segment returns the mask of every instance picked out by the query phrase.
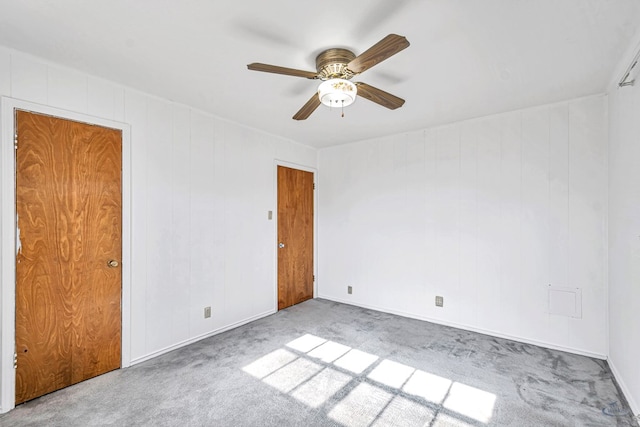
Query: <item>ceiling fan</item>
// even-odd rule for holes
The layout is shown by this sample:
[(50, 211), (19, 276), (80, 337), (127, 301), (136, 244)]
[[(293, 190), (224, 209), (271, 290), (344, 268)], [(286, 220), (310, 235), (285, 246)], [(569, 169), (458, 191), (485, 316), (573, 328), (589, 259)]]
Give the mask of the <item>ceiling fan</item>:
[(391, 94), (362, 82), (350, 82), (352, 78), (401, 51), (411, 45), (405, 37), (394, 34), (390, 34), (358, 56), (346, 49), (338, 48), (327, 49), (319, 54), (316, 59), (316, 72), (307, 71), (259, 63), (252, 63), (247, 65), (249, 70), (259, 71), (318, 80), (322, 80), (317, 92), (307, 102), (292, 118), (296, 120), (305, 120), (314, 112), (321, 103), (333, 107), (345, 107), (354, 102), (357, 94), (366, 99), (392, 110), (400, 107), (404, 104), (404, 100)]

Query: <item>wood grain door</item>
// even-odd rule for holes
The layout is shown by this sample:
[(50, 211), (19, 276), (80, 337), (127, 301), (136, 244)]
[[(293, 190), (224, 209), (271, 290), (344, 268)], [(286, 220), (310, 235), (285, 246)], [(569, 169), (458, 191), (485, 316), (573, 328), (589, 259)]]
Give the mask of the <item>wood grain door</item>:
[(16, 207), (18, 218), (18, 251), (16, 261), (16, 404), (118, 368), (121, 363), (121, 200), (122, 131), (16, 110), (17, 147), (16, 152)]
[(281, 166), (278, 166), (278, 257), (278, 309), (282, 309), (309, 299), (313, 298), (313, 248), (314, 188), (313, 173)]

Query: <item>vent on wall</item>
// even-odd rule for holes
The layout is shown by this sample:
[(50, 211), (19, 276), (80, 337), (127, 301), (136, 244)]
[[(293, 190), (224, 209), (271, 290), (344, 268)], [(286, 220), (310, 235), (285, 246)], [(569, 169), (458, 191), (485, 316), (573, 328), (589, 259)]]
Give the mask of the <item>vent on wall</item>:
[(582, 294), (580, 288), (574, 288), (553, 286), (549, 285), (548, 290), (548, 296), (549, 314), (565, 316), (575, 318), (582, 318)]

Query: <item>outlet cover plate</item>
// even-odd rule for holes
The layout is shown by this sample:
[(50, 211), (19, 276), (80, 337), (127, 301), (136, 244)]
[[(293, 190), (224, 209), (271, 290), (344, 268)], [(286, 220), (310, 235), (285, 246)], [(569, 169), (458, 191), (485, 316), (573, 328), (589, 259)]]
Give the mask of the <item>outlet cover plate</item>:
[(435, 305), (438, 307), (443, 307), (443, 297), (441, 296), (436, 296), (435, 299)]
[(211, 316), (211, 307), (209, 306), (204, 308), (204, 318), (210, 318)]

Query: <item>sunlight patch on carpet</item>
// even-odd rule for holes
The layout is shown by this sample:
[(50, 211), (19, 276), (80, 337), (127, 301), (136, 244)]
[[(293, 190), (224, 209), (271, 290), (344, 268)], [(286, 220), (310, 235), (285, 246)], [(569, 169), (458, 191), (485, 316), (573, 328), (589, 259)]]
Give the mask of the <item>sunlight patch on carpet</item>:
[(491, 422), (496, 401), (495, 394), (391, 360), (310, 334), (306, 334), (289, 342), (282, 348), (274, 351), (245, 366), (242, 370), (283, 393), (312, 408), (319, 408), (326, 405), (327, 417), (346, 427), (396, 425), (465, 426)]
[(296, 359), (296, 355), (284, 349), (278, 349), (266, 355), (246, 366), (241, 370), (259, 379), (263, 378), (281, 368)]
[(380, 357), (354, 349), (352, 349), (343, 356), (334, 362), (334, 365), (359, 375), (376, 361)]
[(354, 378), (349, 375), (340, 372), (331, 368), (326, 368), (295, 390), (292, 394), (293, 397), (312, 408), (316, 408), (321, 406), (334, 395), (349, 383)]
[(368, 377), (368, 378), (394, 388), (400, 389), (415, 370), (414, 368), (395, 362), (385, 359), (372, 370)]
[(467, 385), (456, 382), (452, 386), (448, 395), (443, 405), (446, 408), (484, 423), (488, 423), (492, 417), (496, 399), (496, 395)]
[(361, 383), (354, 389), (329, 412), (329, 417), (347, 427), (365, 427), (370, 425), (378, 416), (393, 397), (391, 394), (375, 386), (365, 383)]
[(287, 393), (310, 378), (322, 369), (322, 366), (306, 359), (300, 358), (281, 368), (270, 375), (264, 378), (264, 382), (284, 393)]
[(308, 353), (309, 356), (315, 358), (322, 360), (323, 362), (330, 363), (334, 361), (348, 352), (352, 348), (332, 341), (328, 341), (317, 347)]
[(407, 393), (424, 399), (431, 402), (438, 404), (442, 403), (448, 392), (452, 384), (451, 380), (420, 370), (416, 370), (404, 386), (403, 391)]
[(306, 334), (286, 344), (286, 346), (293, 349), (301, 352), (306, 353), (326, 342), (327, 340), (321, 338), (310, 334)]
[(429, 426), (435, 415), (435, 410), (408, 399), (400, 396), (396, 396), (380, 415), (373, 426), (377, 427), (388, 426)]

